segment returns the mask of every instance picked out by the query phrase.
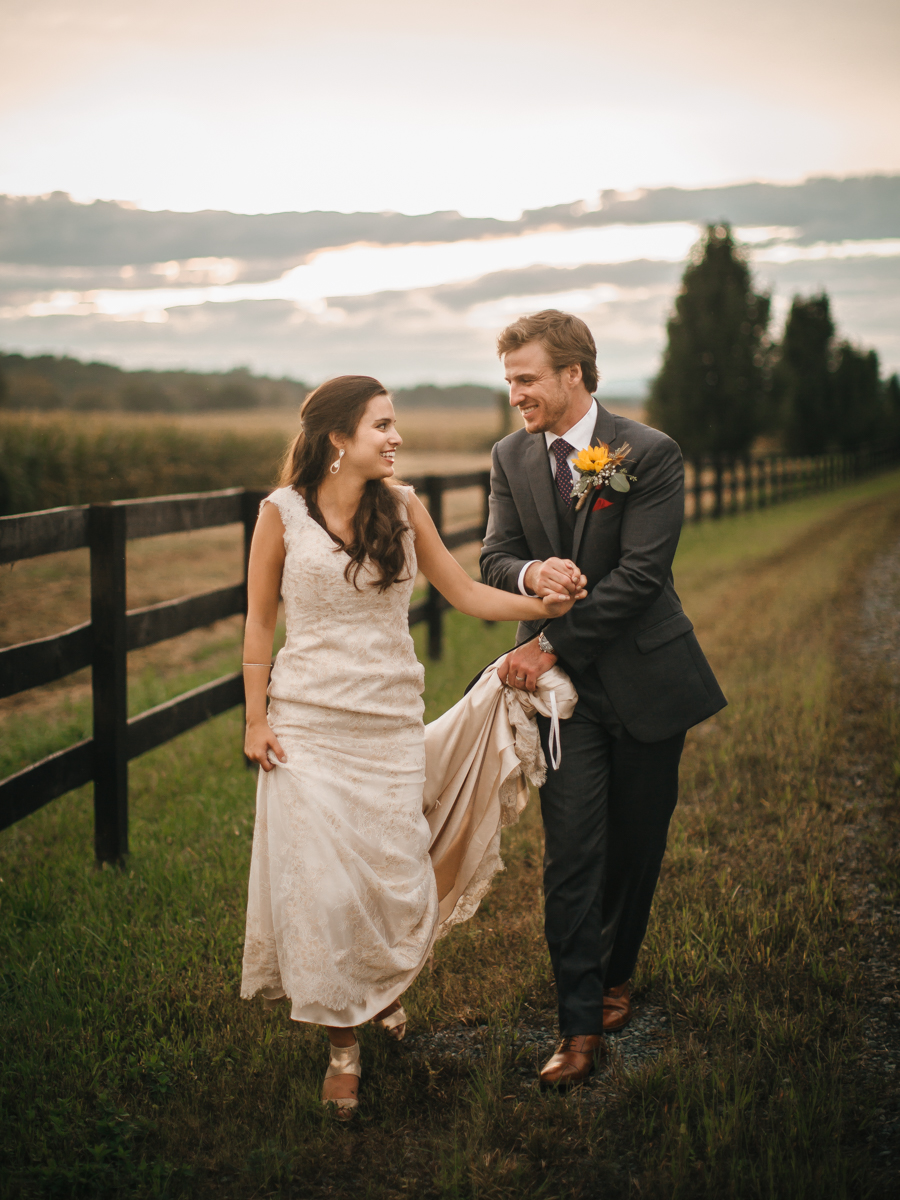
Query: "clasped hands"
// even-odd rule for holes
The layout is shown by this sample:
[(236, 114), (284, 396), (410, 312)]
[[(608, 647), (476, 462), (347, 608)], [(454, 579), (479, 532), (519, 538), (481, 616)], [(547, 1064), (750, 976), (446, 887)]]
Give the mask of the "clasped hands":
[[(530, 564), (525, 574), (524, 586), (530, 592), (545, 599), (549, 617), (562, 616), (576, 601), (586, 597), (586, 578), (573, 561), (556, 558)], [(518, 647), (505, 658), (498, 668), (498, 675), (502, 683), (534, 693), (538, 677), (557, 662), (557, 655), (543, 653), (536, 638)], [(546, 598), (567, 595), (566, 602)]]

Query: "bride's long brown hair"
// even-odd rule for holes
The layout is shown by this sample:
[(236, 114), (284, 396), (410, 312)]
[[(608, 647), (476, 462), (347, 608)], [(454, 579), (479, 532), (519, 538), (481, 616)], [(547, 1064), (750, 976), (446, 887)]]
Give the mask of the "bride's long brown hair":
[(327, 527), (317, 502), (318, 489), (337, 454), (328, 435), (332, 433), (353, 439), (369, 401), (376, 396), (389, 394), (383, 385), (373, 377), (346, 375), (325, 382), (307, 396), (300, 409), (301, 429), (287, 451), (281, 473), (280, 484), (302, 490), (310, 514), (335, 541), (336, 549), (345, 551), (349, 558), (344, 577), (356, 587), (359, 573), (367, 559), (377, 568), (380, 576), (370, 582), (382, 592), (400, 580), (408, 565), (402, 539), (408, 528), (403, 519), (396, 491), (384, 480), (368, 480), (352, 522), (353, 539), (348, 545)]

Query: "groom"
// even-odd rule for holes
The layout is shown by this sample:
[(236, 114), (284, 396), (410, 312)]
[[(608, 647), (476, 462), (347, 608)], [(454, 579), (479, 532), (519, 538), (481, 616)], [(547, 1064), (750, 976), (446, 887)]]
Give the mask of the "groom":
[[(603, 1033), (621, 1028), (632, 1017), (629, 984), (646, 928), (677, 795), (679, 762), (687, 729), (718, 711), (726, 702), (674, 590), (671, 568), (683, 520), (683, 464), (678, 446), (664, 433), (605, 411), (592, 396), (598, 381), (595, 343), (585, 323), (573, 316), (551, 309), (513, 322), (497, 340), (513, 407), (519, 409), (525, 427), (494, 445), (489, 520), (480, 564), (486, 584), (534, 595), (588, 587), (588, 595), (565, 615), (542, 625), (521, 624), (517, 644), (498, 670), (509, 685), (533, 691), (537, 677), (559, 661), (580, 694), (575, 712), (561, 727), (562, 761), (540, 792), (545, 836), (545, 931), (557, 986), (561, 1043), (539, 1076), (542, 1087), (565, 1088), (585, 1081), (604, 1048)], [(590, 492), (579, 510), (572, 490), (579, 477), (571, 462), (580, 450), (604, 443), (614, 452), (629, 444), (624, 471), (635, 480), (626, 493), (607, 485)], [(549, 720), (539, 718), (546, 759)]]

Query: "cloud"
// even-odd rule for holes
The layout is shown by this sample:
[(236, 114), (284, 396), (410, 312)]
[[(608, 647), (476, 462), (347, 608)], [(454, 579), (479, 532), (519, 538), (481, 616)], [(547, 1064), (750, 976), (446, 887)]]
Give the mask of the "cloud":
[(596, 210), (581, 202), (525, 211), (518, 220), (464, 217), (452, 211), (418, 215), (394, 213), (289, 212), (251, 215), (209, 210), (198, 212), (147, 211), (111, 201), (77, 204), (61, 192), (45, 197), (0, 197), (0, 262), (48, 268), (96, 268), (99, 279), (108, 269), (201, 259), (233, 260), (236, 280), (274, 278), (323, 249), (357, 244), (395, 245), (518, 236), (529, 232), (615, 225), (728, 220), (736, 225), (792, 227), (800, 243), (900, 237), (900, 175), (811, 179), (796, 185), (757, 183), (700, 189), (661, 188), (630, 195), (604, 191)]
[(448, 285), (434, 291), (442, 304), (451, 309), (462, 310), (500, 298), (560, 293), (607, 284), (625, 288), (637, 288), (657, 286), (673, 287), (683, 271), (683, 264), (640, 259), (622, 263), (602, 264), (587, 264), (571, 268), (542, 266), (494, 272), (465, 283)]
[(636, 196), (622, 196), (614, 192), (603, 192), (601, 211), (609, 223), (626, 222), (696, 221), (700, 223), (727, 221), (736, 226), (782, 226), (797, 229), (796, 239), (801, 243), (897, 237), (900, 232), (900, 175), (873, 175), (847, 178), (814, 178), (797, 185), (756, 183), (692, 190), (669, 188), (650, 190)]
[[(676, 265), (638, 262), (574, 268), (541, 268), (496, 273), (467, 284), (330, 299), (317, 311), (305, 311), (284, 300), (181, 306), (164, 311), (151, 323), (89, 313), (79, 316), (18, 317), (3, 322), (4, 347), (28, 353), (60, 352), (132, 366), (180, 366), (209, 369), (246, 364), (257, 370), (316, 381), (341, 372), (375, 374), (391, 386), (437, 383), (477, 382), (498, 386), (502, 378), (494, 348), (497, 331), (537, 297), (549, 303), (581, 291), (587, 305), (578, 312), (591, 328), (598, 343), (601, 371), (609, 394), (636, 394), (657, 369), (665, 338), (665, 325), (677, 288), (681, 269)], [(900, 369), (900, 259), (844, 260), (767, 265), (754, 273), (760, 286), (774, 287), (782, 316), (794, 291), (808, 294), (825, 286), (831, 297), (840, 332), (877, 347), (887, 368)], [(474, 320), (479, 313), (492, 319)]]
[[(593, 330), (600, 350), (601, 370), (612, 393), (637, 393), (658, 368), (667, 322), (684, 263), (643, 257), (624, 261), (485, 270), (498, 235), (512, 240), (531, 230), (603, 227), (615, 238), (649, 225), (691, 231), (684, 223), (726, 216), (746, 230), (758, 249), (749, 252), (758, 287), (773, 289), (780, 321), (793, 294), (828, 290), (842, 334), (877, 348), (888, 370), (900, 368), (900, 256), (803, 258), (778, 262), (774, 251), (809, 248), (827, 237), (830, 245), (859, 241), (900, 237), (900, 176), (811, 181), (788, 188), (760, 183), (694, 191), (664, 189), (627, 196), (605, 192), (597, 212), (575, 204), (525, 213), (518, 221), (473, 220), (448, 212), (413, 218), (402, 214), (288, 213), (254, 217), (228, 213), (154, 213), (108, 204), (77, 205), (64, 196), (0, 202), (0, 247), (24, 260), (0, 262), (0, 345), (26, 353), (61, 352), (133, 366), (179, 366), (213, 369), (245, 364), (264, 372), (315, 380), (346, 371), (377, 374), (392, 386), (471, 382), (498, 385), (501, 376), (494, 352), (495, 333), (521, 312), (551, 306), (576, 310)], [(358, 239), (385, 245), (431, 241), (450, 256), (454, 243), (475, 238), (491, 239), (472, 259), (472, 277), (428, 286), (378, 287), (383, 269), (371, 267), (357, 295), (316, 293), (316, 301), (262, 295), (250, 300), (219, 286), (217, 303), (174, 304), (173, 297), (208, 299), (202, 287), (255, 278), (264, 280), (324, 247)], [(99, 311), (90, 290), (138, 291), (132, 311)], [(342, 288), (360, 284), (352, 272), (336, 272)], [(772, 227), (788, 230), (788, 240), (767, 244)], [(453, 267), (469, 263), (461, 248), (452, 251)], [(140, 263), (127, 261), (140, 252), (149, 257)]]

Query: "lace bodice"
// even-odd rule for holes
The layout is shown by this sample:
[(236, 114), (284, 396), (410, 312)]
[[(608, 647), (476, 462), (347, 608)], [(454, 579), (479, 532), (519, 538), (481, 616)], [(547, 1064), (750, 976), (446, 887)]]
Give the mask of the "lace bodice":
[[(356, 586), (343, 577), (348, 557), (310, 515), (302, 497), (291, 486), (277, 489), (264, 502), (276, 505), (285, 528), (284, 538), (286, 554), (282, 583), (286, 625), (286, 643), (276, 658), (268, 693), (274, 701), (300, 702), (340, 711), (420, 719), (423, 709), (420, 696), (424, 683), (424, 670), (417, 660), (408, 627), (408, 609), (416, 573), (414, 537), (410, 530), (403, 537), (409, 569), (405, 578), (382, 592), (370, 584), (376, 573), (367, 563), (360, 571)], [(405, 511), (410, 489), (398, 487)]]

